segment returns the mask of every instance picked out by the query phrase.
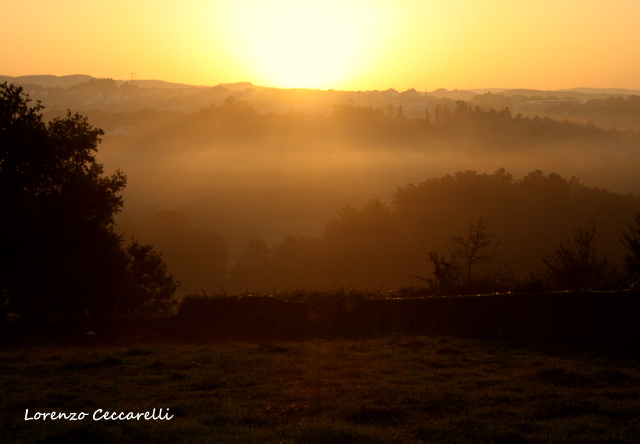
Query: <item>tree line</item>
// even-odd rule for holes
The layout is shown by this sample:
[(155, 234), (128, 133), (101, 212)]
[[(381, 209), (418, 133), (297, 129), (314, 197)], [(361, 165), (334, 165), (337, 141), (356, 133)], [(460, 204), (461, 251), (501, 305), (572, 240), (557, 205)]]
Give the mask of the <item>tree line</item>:
[(233, 292), (245, 291), (261, 293), (300, 288), (326, 288), (330, 286), (389, 289), (418, 286), (430, 294), (462, 294), (519, 291), (544, 291), (627, 288), (637, 280), (638, 242), (640, 195), (623, 195), (584, 185), (576, 178), (566, 179), (558, 175), (535, 171), (518, 180), (502, 169), (492, 174), (467, 171), (432, 179), (398, 189), (389, 205), (375, 199), (360, 208), (347, 207), (326, 223), (322, 236), (309, 238), (289, 236), (271, 245), (258, 238), (252, 240), (229, 267), (228, 280), (219, 284)]
[(185, 144), (212, 143), (250, 143), (286, 137), (298, 137), (302, 140), (320, 138), (327, 141), (339, 140), (384, 147), (391, 143), (422, 149), (434, 147), (439, 141), (458, 142), (464, 145), (486, 146), (503, 149), (521, 149), (551, 142), (574, 143), (593, 145), (609, 144), (618, 147), (640, 146), (640, 136), (638, 131), (599, 128), (592, 121), (581, 122), (536, 115), (532, 117), (513, 112), (508, 105), (497, 108), (484, 106), (464, 101), (439, 101), (409, 113), (401, 105), (380, 107), (358, 105), (352, 100), (333, 105), (328, 115), (314, 114), (292, 110), (282, 113), (260, 113), (248, 100), (238, 100), (230, 94), (220, 105), (212, 104), (193, 113), (143, 110), (132, 112), (108, 113), (96, 111), (90, 113), (91, 118), (103, 128), (132, 127), (131, 136), (145, 142), (161, 141), (170, 138), (184, 139)]

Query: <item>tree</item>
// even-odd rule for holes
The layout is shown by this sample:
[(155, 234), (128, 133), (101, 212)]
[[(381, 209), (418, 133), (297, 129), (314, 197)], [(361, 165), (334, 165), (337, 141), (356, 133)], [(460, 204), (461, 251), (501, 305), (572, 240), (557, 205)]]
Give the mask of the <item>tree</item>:
[(633, 287), (637, 286), (640, 281), (640, 213), (637, 213), (635, 219), (635, 226), (629, 225), (629, 233), (623, 233), (622, 243), (627, 247), (629, 251), (624, 257), (627, 278)]
[(542, 258), (543, 263), (542, 278), (546, 286), (551, 290), (590, 290), (600, 288), (610, 282), (614, 271), (611, 263), (605, 255), (598, 252), (596, 238), (596, 229), (593, 225), (586, 230), (577, 229), (573, 239), (567, 239), (566, 243), (561, 243), (550, 256)]
[(130, 289), (135, 297), (129, 298), (132, 303), (128, 311), (144, 314), (167, 314), (178, 303), (172, 298), (179, 284), (174, 281), (173, 276), (169, 274), (160, 254), (154, 251), (152, 245), (141, 245), (135, 240), (125, 249), (130, 257), (129, 266)]
[(103, 132), (91, 126), (86, 118), (69, 113), (46, 124), (42, 117), (43, 106), (39, 103), (32, 105), (21, 88), (3, 83), (0, 87), (0, 291), (4, 310), (16, 312), (22, 319), (36, 322), (51, 319), (76, 320), (84, 315), (107, 316), (126, 312), (126, 308), (138, 305), (127, 299), (141, 297), (132, 290), (129, 269), (132, 259), (122, 247), (122, 239), (114, 230), (114, 217), (124, 204), (120, 193), (126, 185), (126, 177), (120, 170), (109, 176), (103, 176), (103, 166), (96, 161), (95, 154)]
[(490, 229), (485, 219), (481, 217), (475, 222), (471, 222), (466, 236), (459, 235), (452, 238), (454, 248), (448, 261), (437, 253), (429, 252), (429, 259), (434, 268), (434, 279), (427, 279), (433, 289), (440, 294), (489, 292), (502, 290), (512, 277), (504, 266), (493, 267), (494, 264), (501, 262), (498, 253), (500, 242), (496, 240), (496, 235)]
[(471, 222), (468, 232), (466, 236), (455, 236), (451, 241), (458, 246), (452, 256), (458, 261), (462, 267), (461, 272), (463, 284), (468, 286), (472, 281), (474, 277), (473, 273), (480, 264), (492, 264), (496, 259), (497, 253), (500, 243), (496, 238), (495, 233), (489, 231), (486, 221), (481, 216), (476, 223)]
[(461, 275), (461, 267), (454, 259), (450, 260), (447, 260), (435, 252), (429, 252), (429, 259), (434, 268), (433, 274), (435, 279), (426, 279), (419, 277), (418, 278), (429, 283), (433, 290), (438, 294), (450, 294), (460, 287)]

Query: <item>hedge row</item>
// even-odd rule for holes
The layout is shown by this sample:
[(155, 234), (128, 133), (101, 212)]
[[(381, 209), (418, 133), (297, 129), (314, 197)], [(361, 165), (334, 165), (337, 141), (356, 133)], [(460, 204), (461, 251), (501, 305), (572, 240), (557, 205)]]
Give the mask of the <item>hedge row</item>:
[(515, 342), (623, 348), (634, 351), (640, 344), (640, 295), (636, 292), (616, 292), (610, 293), (586, 292), (582, 293), (513, 294), (403, 299), (367, 299), (352, 297), (295, 302), (265, 297), (186, 297), (181, 306), (176, 320), (197, 324), (206, 331), (233, 334), (284, 336), (294, 338), (323, 337), (329, 338), (375, 336), (393, 334), (448, 335)]

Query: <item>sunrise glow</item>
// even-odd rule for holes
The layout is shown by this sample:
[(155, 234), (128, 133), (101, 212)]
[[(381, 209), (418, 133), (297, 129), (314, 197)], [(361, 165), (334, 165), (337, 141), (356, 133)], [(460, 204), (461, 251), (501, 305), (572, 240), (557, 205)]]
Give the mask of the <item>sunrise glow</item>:
[(251, 72), (265, 84), (276, 87), (293, 88), (301, 87), (326, 89), (356, 76), (370, 61), (373, 50), (381, 44), (380, 27), (383, 23), (378, 10), (362, 10), (332, 1), (299, 2), (288, 0), (271, 2), (260, 2), (240, 1), (227, 6), (224, 16), (230, 19), (221, 24), (220, 33), (222, 39), (233, 43), (229, 48), (231, 57), (247, 72)]
[(500, 0), (466, 0), (457, 2), (406, 0), (338, 1), (244, 0), (161, 2), (143, 0), (133, 3), (117, 0), (99, 3), (68, 0), (53, 3), (40, 0), (5, 4), (0, 36), (5, 44), (0, 61), (0, 74), (12, 76), (40, 74), (86, 74), (101, 78), (129, 79), (132, 72), (138, 78), (202, 85), (246, 81), (262, 86), (360, 90), (414, 88), (425, 91), (440, 88), (519, 88), (558, 89), (584, 86), (597, 87), (640, 88), (640, 33), (640, 2), (628, 0), (592, 3), (544, 0), (532, 4)]

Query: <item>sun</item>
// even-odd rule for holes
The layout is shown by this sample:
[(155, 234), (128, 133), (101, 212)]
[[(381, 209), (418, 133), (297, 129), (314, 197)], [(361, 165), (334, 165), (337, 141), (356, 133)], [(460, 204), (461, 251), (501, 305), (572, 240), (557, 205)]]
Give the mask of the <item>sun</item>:
[(301, 87), (327, 87), (349, 69), (350, 61), (355, 55), (354, 42), (350, 35), (348, 26), (338, 17), (305, 2), (301, 2), (286, 8), (275, 9), (266, 17), (257, 32), (254, 42), (254, 55), (256, 63), (265, 76), (278, 86)]
[(266, 2), (253, 2), (247, 1), (234, 3), (234, 9), (227, 12), (229, 21), (236, 26), (226, 28), (225, 34), (237, 60), (265, 86), (285, 88), (333, 88), (345, 82), (348, 77), (353, 76), (361, 69), (371, 51), (374, 30), (377, 26), (371, 12), (355, 9), (344, 2), (322, 1), (299, 1), (282, 0)]

